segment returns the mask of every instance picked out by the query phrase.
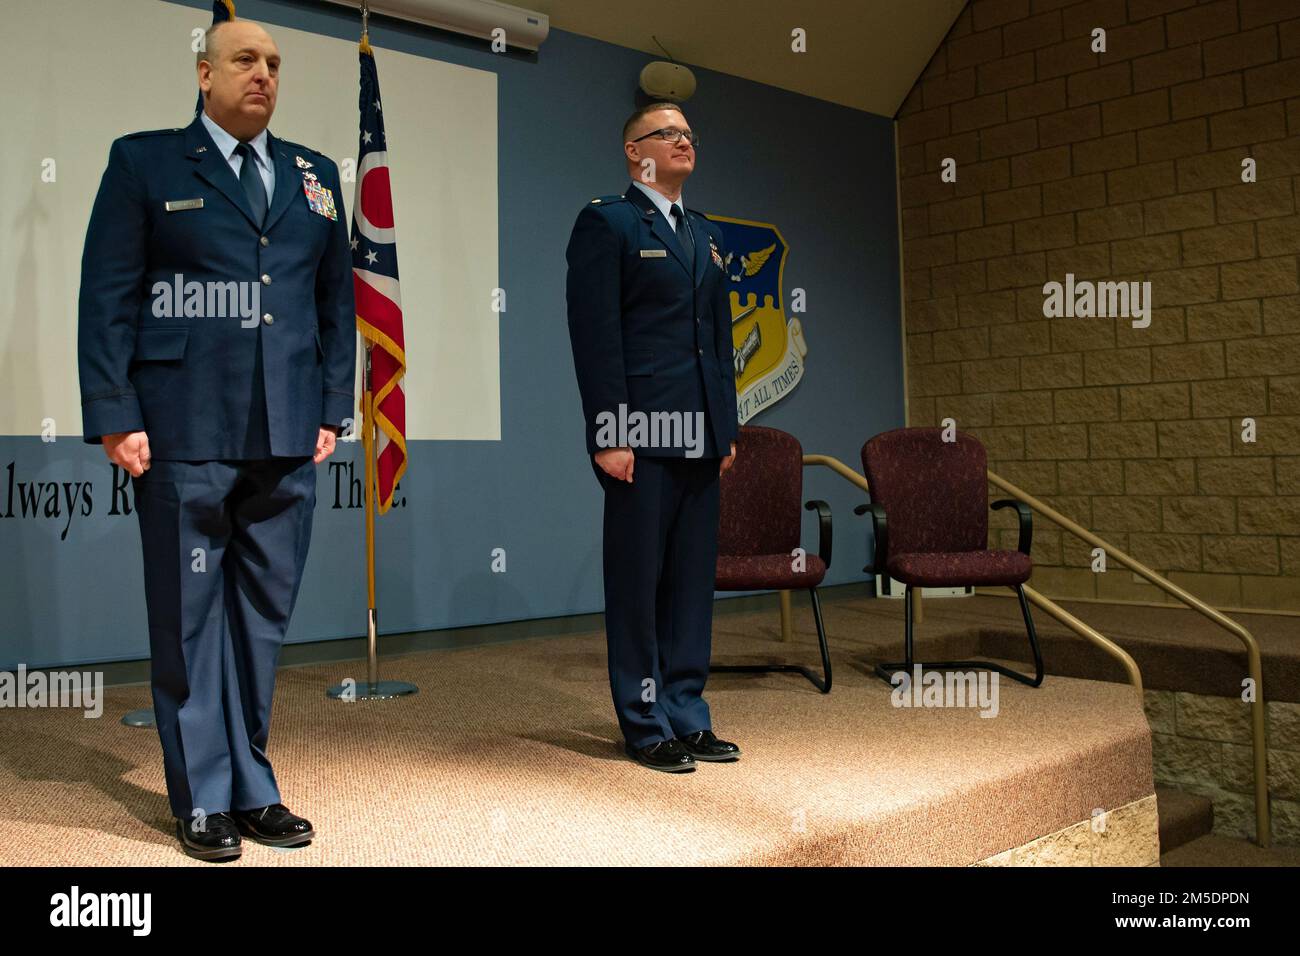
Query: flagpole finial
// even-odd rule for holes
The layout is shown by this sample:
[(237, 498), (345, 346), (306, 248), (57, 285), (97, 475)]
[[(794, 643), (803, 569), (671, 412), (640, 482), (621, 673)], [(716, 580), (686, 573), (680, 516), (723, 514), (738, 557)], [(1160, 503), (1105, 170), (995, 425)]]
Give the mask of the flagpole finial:
[(361, 0), (360, 5), (360, 9), (362, 20), (362, 32), (359, 45), (360, 53), (374, 55), (370, 46), (368, 34), (368, 26), (369, 8), (367, 0)]

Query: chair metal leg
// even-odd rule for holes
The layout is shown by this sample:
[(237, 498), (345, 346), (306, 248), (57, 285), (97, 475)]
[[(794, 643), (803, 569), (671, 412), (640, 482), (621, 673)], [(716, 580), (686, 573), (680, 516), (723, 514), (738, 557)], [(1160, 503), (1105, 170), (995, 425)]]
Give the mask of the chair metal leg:
[(805, 670), (805, 675), (823, 694), (830, 693), (832, 682), (832, 669), (818, 591), (815, 587), (809, 590), (819, 641), (819, 645), (823, 668), (824, 679), (820, 681), (811, 673)]
[(1035, 673), (1032, 677), (995, 662), (985, 660), (939, 661), (919, 663), (914, 660), (914, 627), (912, 613), (912, 587), (907, 585), (905, 592), (905, 660), (897, 662), (879, 663), (874, 668), (876, 675), (894, 687), (893, 675), (901, 670), (911, 679), (915, 668), (919, 667), (922, 673), (926, 671), (953, 671), (984, 670), (993, 671), (1032, 687), (1041, 686), (1045, 674), (1041, 652), (1027, 599), (1020, 584), (1011, 588), (1017, 593), (1034, 659)]
[(806, 666), (790, 664), (722, 665), (713, 665), (709, 668), (711, 673), (765, 673), (780, 672), (799, 673), (809, 680), (821, 693), (827, 694), (831, 691), (832, 677), (831, 663), (818, 592), (816, 588), (809, 589), (819, 642), (823, 671), (823, 676), (819, 676)]
[(1035, 663), (1035, 678), (1031, 681), (1024, 681), (1035, 687), (1041, 685), (1044, 675), (1043, 660), (1034, 625), (1029, 604), (1023, 590), (1023, 586), (1018, 584), (1014, 586), (1020, 605)]
[(905, 589), (905, 662), (910, 673), (914, 659), (914, 644), (915, 612), (913, 590), (909, 584)]

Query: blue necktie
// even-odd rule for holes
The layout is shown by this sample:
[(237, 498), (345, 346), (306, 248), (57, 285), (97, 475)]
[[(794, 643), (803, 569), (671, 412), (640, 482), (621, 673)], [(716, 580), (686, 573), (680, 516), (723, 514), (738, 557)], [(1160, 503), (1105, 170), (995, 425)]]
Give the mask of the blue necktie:
[(694, 243), (692, 234), (684, 218), (682, 209), (674, 203), (670, 207), (670, 212), (674, 221), (675, 232), (683, 250), (692, 258), (694, 254)]
[(264, 183), (256, 167), (256, 160), (252, 149), (247, 143), (239, 143), (234, 152), (242, 157), (239, 179), (248, 199), (255, 223), (260, 227), (264, 221), (267, 210), (267, 199)]

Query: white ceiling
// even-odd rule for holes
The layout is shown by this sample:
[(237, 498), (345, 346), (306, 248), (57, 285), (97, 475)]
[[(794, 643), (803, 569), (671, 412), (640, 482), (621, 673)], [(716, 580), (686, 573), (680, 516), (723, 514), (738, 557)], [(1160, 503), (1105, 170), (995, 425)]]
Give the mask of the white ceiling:
[[(681, 0), (512, 0), (516, 4), (549, 15), (552, 27), (665, 57), (654, 37), (680, 62), (696, 65), (886, 116), (894, 115), (967, 0)], [(807, 53), (793, 53), (790, 34), (796, 27), (806, 30)]]

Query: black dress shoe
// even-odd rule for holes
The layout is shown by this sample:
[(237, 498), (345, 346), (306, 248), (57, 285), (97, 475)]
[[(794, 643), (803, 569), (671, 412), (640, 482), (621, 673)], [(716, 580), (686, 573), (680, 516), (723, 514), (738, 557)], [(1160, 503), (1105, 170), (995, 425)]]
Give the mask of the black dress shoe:
[(202, 829), (194, 829), (199, 820), (176, 820), (176, 832), (185, 853), (194, 858), (207, 861), (216, 861), (237, 858), (242, 853), (241, 838), (235, 823), (229, 814), (223, 812), (202, 817)]
[(635, 749), (625, 742), (625, 750), (627, 754), (642, 765), (651, 769), (668, 772), (694, 771), (696, 762), (677, 739), (670, 739)]
[(233, 815), (241, 833), (262, 844), (277, 847), (289, 847), (309, 842), (315, 835), (312, 825), (309, 821), (293, 814), (282, 804), (276, 804), (251, 810), (235, 811)]
[(716, 762), (722, 762), (736, 760), (741, 756), (741, 750), (736, 744), (720, 740), (709, 730), (702, 730), (696, 733), (679, 738), (685, 750), (697, 760)]

